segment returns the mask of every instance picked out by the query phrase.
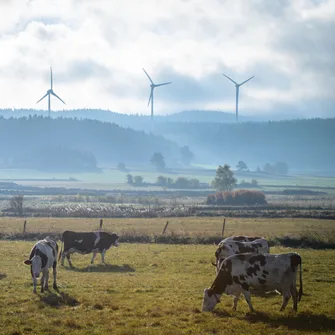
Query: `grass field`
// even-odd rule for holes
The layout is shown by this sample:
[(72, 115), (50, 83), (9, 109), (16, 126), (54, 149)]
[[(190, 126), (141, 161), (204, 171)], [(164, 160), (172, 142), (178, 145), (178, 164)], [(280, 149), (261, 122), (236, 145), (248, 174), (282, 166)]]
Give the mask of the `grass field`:
[[(210, 286), (215, 276), (213, 267), (210, 263), (214, 256), (215, 247), (196, 245), (121, 244), (119, 248), (110, 249), (106, 256), (107, 265), (101, 265), (99, 256), (94, 266), (89, 267), (90, 255), (73, 255), (75, 270), (59, 266), (58, 275), (59, 294), (53, 291), (43, 294), (33, 295), (29, 267), (23, 264), (34, 242), (12, 241), (0, 241), (0, 253), (7, 256), (1, 258), (0, 275), (0, 299), (1, 303), (0, 324), (0, 334), (178, 334), (326, 334), (335, 333), (335, 266), (334, 261), (335, 251), (296, 250), (303, 258), (303, 272), (304, 294), (298, 308), (298, 313), (291, 313), (291, 301), (285, 312), (280, 312), (281, 297), (277, 295), (257, 296), (251, 295), (256, 313), (249, 313), (246, 302), (241, 298), (236, 312), (232, 312), (232, 298), (225, 295), (212, 313), (201, 313), (201, 308), (203, 289)], [(272, 252), (286, 252), (294, 249), (273, 248)]]
[[(211, 183), (215, 175), (215, 169), (193, 169), (174, 169), (163, 172), (136, 170), (131, 170), (128, 172), (124, 172), (114, 169), (105, 169), (100, 173), (78, 173), (42, 172), (35, 170), (0, 169), (0, 180), (6, 180), (29, 179), (25, 181), (17, 181), (17, 183), (30, 186), (50, 187), (85, 188), (90, 189), (116, 189), (120, 190), (133, 189), (134, 187), (126, 183), (126, 175), (129, 173), (134, 176), (139, 175), (143, 177), (144, 182), (155, 183), (158, 176), (163, 175), (175, 179), (179, 177), (193, 178), (197, 179), (201, 182)], [(285, 176), (277, 175), (270, 175), (253, 172), (234, 172), (239, 183), (243, 180), (249, 182), (253, 179), (257, 180), (262, 190), (279, 190), (283, 189), (287, 186), (296, 187), (309, 187), (314, 190), (323, 190), (319, 188), (328, 187), (335, 188), (335, 177), (302, 176), (296, 175), (289, 175)], [(157, 186), (149, 186), (147, 187), (137, 187), (134, 189), (156, 190), (162, 190), (162, 188)], [(330, 189), (326, 191), (335, 195), (335, 190)], [(51, 179), (47, 181), (39, 181), (33, 179)], [(73, 181), (67, 180), (71, 177), (79, 181)], [(56, 179), (65, 179), (60, 181)]]
[[(222, 217), (191, 217), (181, 218), (122, 218), (104, 219), (103, 224), (103, 231), (114, 232), (120, 235), (161, 234), (168, 219), (169, 223), (166, 233), (171, 234), (185, 236), (221, 236), (223, 220)], [(301, 234), (320, 235), (335, 239), (335, 220), (308, 219), (290, 218), (230, 218), (226, 218), (225, 236), (238, 235), (258, 235), (270, 238), (277, 236), (287, 236), (291, 235), (298, 236)], [(65, 230), (84, 231), (93, 231), (99, 228), (100, 219), (76, 218), (48, 218), (27, 218), (26, 233), (61, 233)], [(22, 232), (24, 220), (23, 218), (0, 217), (0, 234), (17, 234)]]

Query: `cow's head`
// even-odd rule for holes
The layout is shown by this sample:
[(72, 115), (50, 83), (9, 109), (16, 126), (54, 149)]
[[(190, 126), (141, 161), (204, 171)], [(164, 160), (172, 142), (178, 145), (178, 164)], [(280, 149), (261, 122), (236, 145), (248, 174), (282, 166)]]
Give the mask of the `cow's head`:
[(219, 297), (220, 299), (220, 294), (218, 294), (214, 293), (213, 289), (211, 288), (204, 290), (204, 293), (202, 305), (202, 311), (205, 312), (213, 311), (213, 310), (216, 305), (216, 304), (220, 302)]
[(42, 260), (40, 256), (35, 254), (33, 258), (29, 260), (25, 260), (24, 263), (24, 264), (32, 266), (31, 267), (31, 272), (34, 277), (38, 278), (42, 270)]
[(111, 234), (113, 242), (112, 244), (116, 247), (120, 246), (119, 245), (119, 241), (118, 243), (119, 236), (117, 234), (113, 233), (114, 234)]

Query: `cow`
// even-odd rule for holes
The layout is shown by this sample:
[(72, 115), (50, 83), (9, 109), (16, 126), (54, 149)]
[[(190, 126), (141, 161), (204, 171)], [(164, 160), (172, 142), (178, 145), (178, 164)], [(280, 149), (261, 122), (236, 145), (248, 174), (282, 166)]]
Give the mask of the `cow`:
[(30, 265), (31, 270), (31, 274), (33, 281), (33, 292), (36, 293), (37, 279), (42, 271), (41, 284), (41, 293), (48, 289), (49, 269), (51, 266), (53, 269), (53, 279), (54, 277), (53, 287), (56, 291), (58, 289), (56, 281), (57, 271), (56, 272), (57, 263), (58, 247), (57, 243), (48, 236), (44, 239), (37, 242), (33, 247), (30, 253), (29, 259), (24, 261), (24, 264)]
[[(297, 311), (298, 300), (300, 301), (303, 293), (302, 272), (302, 260), (299, 254), (292, 252), (291, 253), (275, 254), (259, 254), (249, 253), (233, 255), (225, 259), (221, 264), (220, 270), (210, 288), (204, 290), (202, 311), (212, 311), (216, 305), (220, 300), (220, 296), (224, 293), (234, 296), (233, 310), (236, 310), (238, 300), (241, 293), (243, 293), (251, 311), (254, 311), (251, 301), (250, 293), (249, 289), (252, 288), (267, 292), (275, 290), (279, 291), (283, 297), (283, 301), (280, 310), (284, 310), (291, 296), (293, 299), (293, 310)], [(300, 264), (300, 284), (299, 293), (297, 292), (296, 283), (297, 271)]]
[(63, 243), (63, 247), (59, 255), (59, 260), (62, 256), (61, 265), (64, 266), (64, 258), (66, 257), (71, 268), (73, 267), (70, 257), (71, 254), (76, 252), (82, 254), (93, 253), (91, 264), (93, 264), (95, 257), (98, 252), (101, 253), (102, 263), (105, 263), (104, 257), (106, 252), (113, 244), (116, 248), (119, 245), (117, 241), (119, 237), (117, 234), (97, 231), (98, 232), (82, 232), (64, 231), (61, 239)]
[(250, 242), (240, 242), (232, 240), (224, 241), (220, 242), (217, 249), (215, 253), (216, 263), (212, 263), (217, 269), (217, 273), (218, 273), (222, 260), (230, 256), (235, 254), (248, 253), (269, 253), (270, 251), (269, 246), (267, 240), (263, 238), (259, 238)]
[(251, 242), (258, 239), (262, 239), (264, 237), (250, 236), (239, 235), (237, 236), (231, 236), (224, 239), (219, 243), (230, 241), (245, 242)]

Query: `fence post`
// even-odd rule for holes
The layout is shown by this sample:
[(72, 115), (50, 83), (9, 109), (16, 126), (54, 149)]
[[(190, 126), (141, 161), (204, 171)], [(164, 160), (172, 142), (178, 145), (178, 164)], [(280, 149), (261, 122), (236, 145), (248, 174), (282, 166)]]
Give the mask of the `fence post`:
[(101, 218), (100, 220), (99, 231), (103, 230), (102, 229), (103, 223), (103, 219)]
[(25, 220), (23, 226), (23, 237), (25, 234), (26, 230), (26, 226), (27, 220)]
[(169, 223), (169, 222), (168, 220), (164, 227), (162, 234), (164, 235)]
[(223, 222), (222, 229), (222, 237), (224, 237), (224, 233), (226, 221), (226, 219), (225, 217)]

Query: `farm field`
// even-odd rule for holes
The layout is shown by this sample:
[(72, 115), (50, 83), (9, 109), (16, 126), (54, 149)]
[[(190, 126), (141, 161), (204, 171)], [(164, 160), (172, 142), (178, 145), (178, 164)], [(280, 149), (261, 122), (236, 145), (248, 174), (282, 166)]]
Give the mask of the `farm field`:
[(241, 298), (236, 312), (232, 312), (232, 297), (223, 296), (213, 313), (202, 313), (201, 308), (203, 289), (210, 286), (215, 276), (215, 270), (210, 263), (214, 256), (215, 246), (207, 245), (121, 244), (119, 248), (113, 248), (106, 253), (106, 265), (101, 265), (97, 255), (96, 264), (89, 267), (90, 255), (73, 255), (73, 263), (76, 269), (70, 270), (67, 266), (58, 268), (58, 278), (59, 294), (53, 290), (44, 294), (33, 294), (29, 267), (23, 264), (34, 242), (30, 241), (8, 241), (0, 240), (0, 252), (7, 257), (2, 257), (0, 265), (0, 296), (1, 302), (0, 325), (0, 334), (155, 334), (329, 334), (335, 332), (335, 293), (334, 289), (335, 277), (334, 250), (325, 250), (321, 251), (302, 249), (272, 248), (271, 253), (294, 251), (299, 252), (303, 260), (303, 275), (304, 293), (296, 314), (291, 312), (291, 300), (285, 312), (280, 312), (281, 296), (271, 294), (264, 296), (251, 295), (256, 313), (249, 313), (247, 303)]
[[(146, 183), (155, 183), (158, 176), (163, 175), (175, 179), (179, 177), (193, 178), (197, 179), (201, 182), (210, 183), (215, 176), (215, 169), (190, 169), (168, 169), (163, 172), (151, 171), (135, 169), (128, 172), (123, 172), (116, 169), (104, 169), (99, 173), (78, 173), (42, 172), (35, 170), (5, 169), (0, 169), (0, 181), (13, 181), (19, 184), (28, 186), (47, 187), (86, 188), (87, 189), (108, 189), (127, 190), (131, 189), (144, 190), (162, 190), (162, 188), (157, 186), (152, 185), (144, 187), (140, 186), (136, 187), (126, 184), (126, 176), (129, 172), (132, 176), (141, 175)], [(239, 183), (243, 180), (249, 182), (253, 179), (257, 180), (260, 186), (259, 190), (280, 190), (286, 187), (308, 187), (314, 190), (325, 190), (322, 188), (327, 188), (328, 193), (335, 194), (335, 177), (324, 177), (300, 175), (268, 175), (263, 173), (251, 172), (242, 172), (234, 171), (235, 175)], [(71, 177), (78, 181), (70, 180)]]
[[(160, 235), (168, 219), (169, 223), (166, 231), (166, 235), (195, 237), (200, 236), (216, 236), (219, 240), (222, 231), (223, 217), (192, 217), (172, 218), (107, 218), (103, 220), (103, 230), (109, 232), (114, 232), (121, 236), (126, 235)], [(225, 236), (238, 235), (258, 235), (270, 238), (281, 236), (294, 236), (307, 235), (331, 239), (335, 240), (335, 220), (310, 219), (302, 218), (234, 218), (226, 217)], [(93, 231), (99, 228), (100, 219), (84, 218), (64, 218), (44, 217), (39, 218), (33, 217), (27, 219), (26, 233), (57, 234), (61, 234), (64, 230), (83, 231)], [(24, 219), (15, 217), (0, 217), (0, 235), (22, 234)]]

